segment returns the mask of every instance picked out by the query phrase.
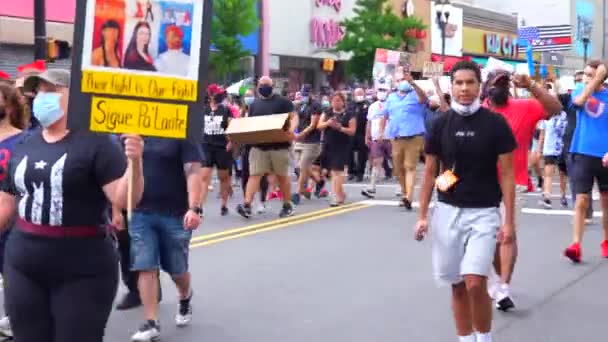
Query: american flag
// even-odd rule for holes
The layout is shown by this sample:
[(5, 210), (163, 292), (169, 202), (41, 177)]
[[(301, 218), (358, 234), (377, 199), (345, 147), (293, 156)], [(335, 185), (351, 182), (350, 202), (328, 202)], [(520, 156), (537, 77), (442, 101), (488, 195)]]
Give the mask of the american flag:
[(519, 29), (519, 36), (518, 43), (520, 52), (525, 52), (527, 48), (528, 44), (532, 43), (533, 51), (566, 51), (572, 49), (572, 25), (556, 25), (554, 26), (523, 27)]

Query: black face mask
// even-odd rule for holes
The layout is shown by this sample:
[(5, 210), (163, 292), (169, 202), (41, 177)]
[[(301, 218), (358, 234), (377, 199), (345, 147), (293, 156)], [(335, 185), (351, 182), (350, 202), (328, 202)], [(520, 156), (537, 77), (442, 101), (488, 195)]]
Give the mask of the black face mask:
[(268, 85), (263, 85), (258, 88), (258, 90), (260, 95), (267, 98), (268, 97), (272, 94), (273, 90), (273, 87)]
[(431, 106), (429, 107), (431, 111), (436, 111), (441, 107), (437, 106)]
[(0, 120), (6, 119), (4, 118), (7, 116), (5, 107), (0, 107)]
[(492, 87), (488, 92), (488, 96), (494, 105), (499, 106), (503, 106), (507, 104), (509, 97), (509, 90), (505, 88), (497, 87)]

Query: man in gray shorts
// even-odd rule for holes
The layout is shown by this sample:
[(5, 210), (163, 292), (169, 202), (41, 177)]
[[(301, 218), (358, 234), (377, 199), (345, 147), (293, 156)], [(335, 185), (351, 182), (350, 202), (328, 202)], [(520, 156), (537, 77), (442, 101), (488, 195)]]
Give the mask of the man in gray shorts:
[[(490, 272), (498, 239), (511, 240), (514, 234), (514, 209), (515, 183), (513, 167), (513, 152), (517, 145), (513, 134), (506, 120), (500, 115), (480, 106), (479, 93), (481, 81), (481, 72), (475, 63), (463, 61), (456, 64), (451, 70), (452, 86), (452, 97), (451, 110), (437, 119), (426, 138), (425, 150), (426, 154), (425, 167), (421, 192), (419, 218), (416, 229), (416, 239), (420, 241), (425, 237), (428, 230), (428, 211), (434, 185), (438, 191), (438, 201), (431, 220), (433, 245), (432, 249), (434, 276), (438, 283), (452, 286), (452, 305), (459, 342), (491, 342), (492, 303), (487, 292), (487, 278)], [(499, 207), (502, 198), (505, 205), (505, 224), (501, 227), (502, 222)], [(500, 167), (500, 182), (497, 170), (497, 163)], [(440, 163), (443, 168), (437, 178)]]

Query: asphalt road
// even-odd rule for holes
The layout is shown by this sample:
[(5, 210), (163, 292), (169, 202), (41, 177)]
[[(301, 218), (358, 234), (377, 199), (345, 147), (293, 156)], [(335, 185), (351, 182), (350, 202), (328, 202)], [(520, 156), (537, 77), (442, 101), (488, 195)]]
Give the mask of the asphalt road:
[[(207, 341), (214, 342), (325, 342), (418, 341), (431, 342), (456, 341), (449, 302), (449, 289), (437, 287), (432, 280), (430, 242), (415, 243), (412, 231), (417, 216), (397, 207), (394, 186), (381, 186), (378, 201), (357, 203), (364, 200), (359, 194), (362, 186), (347, 186), (352, 205), (338, 209), (328, 209), (327, 202), (322, 200), (305, 201), (297, 210), (298, 217), (276, 221), (280, 204), (276, 201), (267, 214), (245, 221), (232, 210), (228, 217), (219, 217), (219, 207), (207, 206), (204, 226), (196, 234), (191, 252), (191, 268), (195, 293), (193, 325), (178, 330), (173, 323), (177, 302), (175, 289), (168, 277), (163, 275), (164, 299), (161, 306), (161, 324), (164, 341), (181, 342)], [(573, 265), (560, 255), (572, 236), (569, 211), (538, 210), (538, 194), (529, 194), (519, 225), (520, 256), (512, 286), (517, 309), (509, 313), (494, 313), (495, 340), (501, 342), (571, 342), (605, 340), (605, 316), (608, 300), (605, 289), (608, 276), (608, 260), (600, 259), (599, 244), (602, 236), (599, 224), (590, 226), (584, 242), (584, 264)], [(141, 308), (126, 312), (113, 312), (107, 332), (107, 341), (127, 341), (142, 321)]]

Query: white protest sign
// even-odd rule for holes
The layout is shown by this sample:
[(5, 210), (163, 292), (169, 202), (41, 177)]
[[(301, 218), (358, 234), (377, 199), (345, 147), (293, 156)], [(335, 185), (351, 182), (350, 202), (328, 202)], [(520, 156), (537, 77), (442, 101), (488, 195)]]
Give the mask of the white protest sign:
[(424, 63), (423, 70), (423, 77), (426, 78), (430, 78), (439, 77), (443, 75), (444, 69), (444, 64), (439, 62), (433, 62), (427, 61)]
[(515, 72), (515, 69), (513, 65), (492, 57), (489, 57), (485, 67), (488, 73), (497, 70), (505, 70), (511, 73)]

